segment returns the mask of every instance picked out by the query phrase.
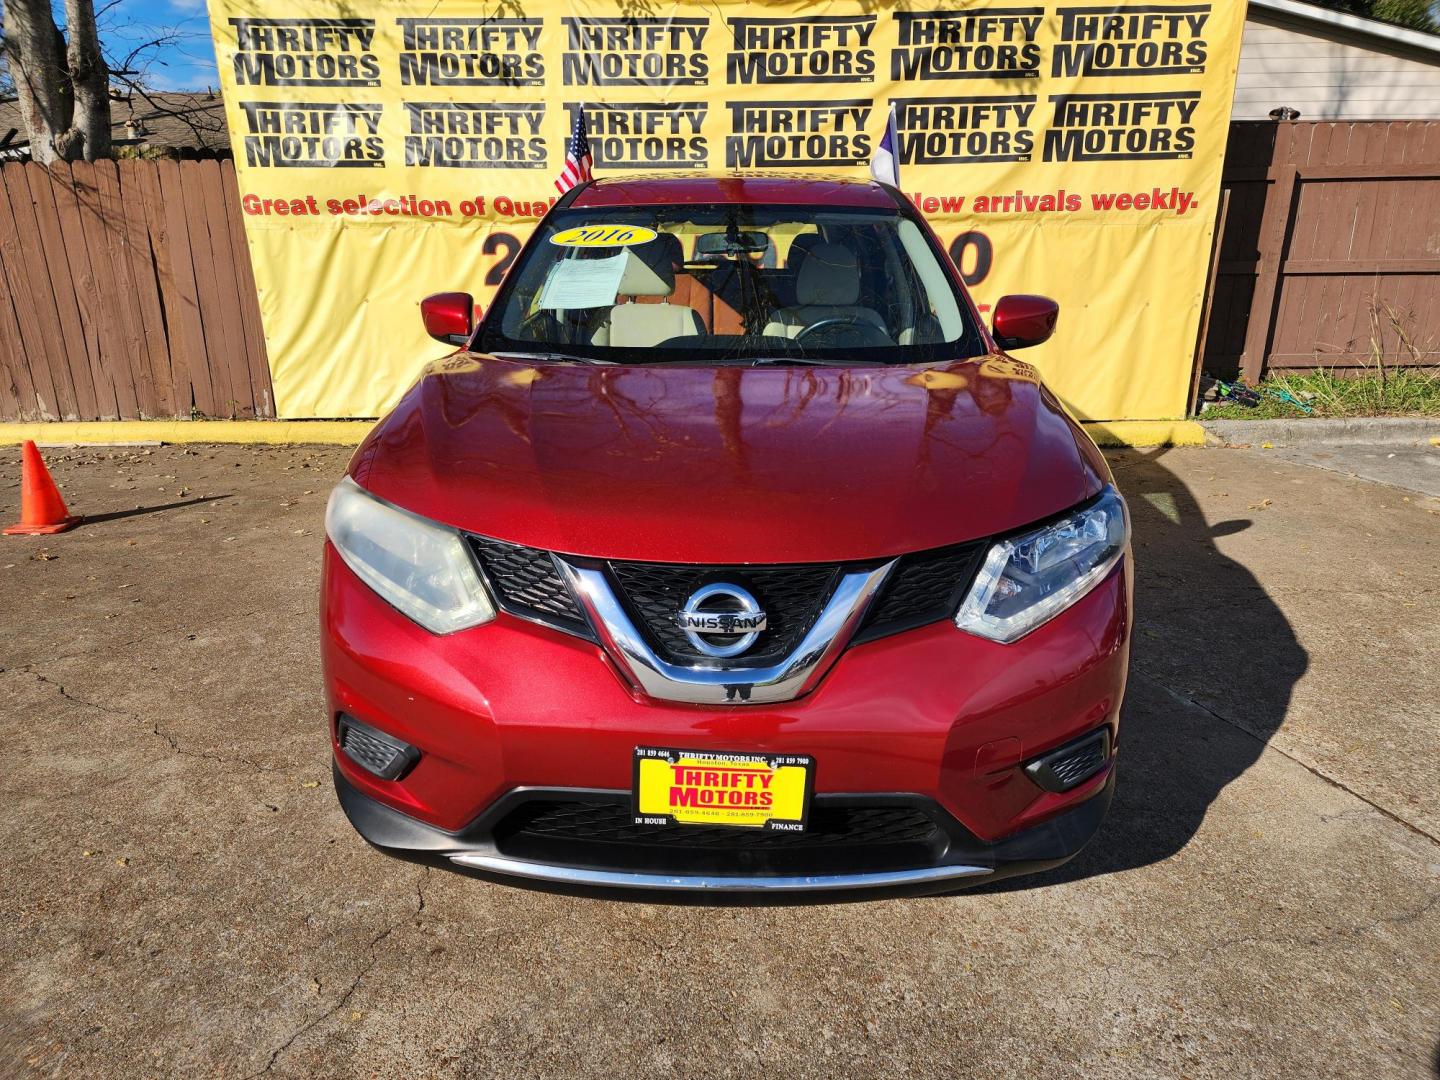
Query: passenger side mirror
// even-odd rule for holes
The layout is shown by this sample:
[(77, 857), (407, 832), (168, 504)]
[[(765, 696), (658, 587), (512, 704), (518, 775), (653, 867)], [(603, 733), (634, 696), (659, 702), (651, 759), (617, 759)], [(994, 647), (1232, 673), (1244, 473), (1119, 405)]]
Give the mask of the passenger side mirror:
[(1010, 351), (1034, 346), (1044, 343), (1054, 334), (1060, 308), (1056, 301), (1043, 296), (1018, 294), (1002, 297), (995, 306), (993, 318), (993, 336), (1002, 350)]
[(431, 295), (423, 299), (420, 305), (422, 318), (427, 332), (434, 339), (449, 344), (464, 346), (468, 341), (474, 326), (474, 303), (471, 294), (462, 292), (445, 292)]

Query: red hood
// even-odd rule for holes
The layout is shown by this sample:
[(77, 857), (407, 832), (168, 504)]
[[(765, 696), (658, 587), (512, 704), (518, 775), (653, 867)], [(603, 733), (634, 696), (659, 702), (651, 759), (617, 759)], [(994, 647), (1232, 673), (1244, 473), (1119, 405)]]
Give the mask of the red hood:
[(637, 560), (720, 563), (858, 560), (930, 548), (1006, 531), (1060, 511), (1099, 491), (1107, 476), (1104, 460), (1043, 387), (1031, 366), (999, 355), (937, 368), (864, 368), (533, 365), (463, 352), (436, 364), (364, 443), (351, 466), (357, 481), (377, 495), (427, 517), (497, 538), (567, 553)]

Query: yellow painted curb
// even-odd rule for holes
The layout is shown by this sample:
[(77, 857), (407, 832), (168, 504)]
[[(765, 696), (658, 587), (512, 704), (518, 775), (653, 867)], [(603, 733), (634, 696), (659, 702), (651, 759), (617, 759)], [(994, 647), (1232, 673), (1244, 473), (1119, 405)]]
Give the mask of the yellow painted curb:
[[(136, 443), (200, 443), (270, 445), (357, 445), (373, 427), (373, 420), (254, 421), (155, 421), (135, 421), (0, 423), (0, 445), (13, 445), (29, 439), (45, 445), (94, 445)], [(1194, 421), (1112, 421), (1085, 423), (1086, 430), (1099, 445), (1107, 447), (1198, 446), (1205, 444), (1205, 430)]]
[(1198, 422), (1178, 420), (1170, 421), (1130, 421), (1084, 422), (1085, 430), (1100, 447), (1204, 446), (1206, 440), (1204, 428)]
[(133, 421), (0, 423), (0, 445), (14, 444), (27, 440), (49, 445), (93, 445), (135, 443), (171, 443), (343, 445), (357, 445), (373, 427), (374, 420), (258, 421), (226, 421), (220, 420), (174, 421)]

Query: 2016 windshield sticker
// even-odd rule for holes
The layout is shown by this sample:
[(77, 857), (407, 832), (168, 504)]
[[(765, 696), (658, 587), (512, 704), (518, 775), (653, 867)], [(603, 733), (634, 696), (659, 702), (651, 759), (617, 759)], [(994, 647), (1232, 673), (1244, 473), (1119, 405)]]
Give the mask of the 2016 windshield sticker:
[(656, 231), (642, 226), (624, 225), (585, 225), (562, 230), (549, 239), (552, 244), (567, 247), (614, 247), (640, 245), (654, 240), (658, 235)]

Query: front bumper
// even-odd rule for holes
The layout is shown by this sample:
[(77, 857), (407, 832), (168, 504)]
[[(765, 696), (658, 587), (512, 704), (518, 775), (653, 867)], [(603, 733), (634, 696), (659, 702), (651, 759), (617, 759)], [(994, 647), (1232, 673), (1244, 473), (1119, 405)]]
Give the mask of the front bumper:
[[(419, 750), (417, 761), (397, 779), (387, 781), (360, 767), (334, 743), (341, 799), (361, 835), (385, 850), (505, 878), (559, 886), (699, 891), (940, 891), (1055, 864), (1074, 854), (1099, 824), (1113, 785), (1113, 756), (1101, 772), (1068, 791), (1048, 790), (1024, 769), (1038, 757), (1104, 727), (1113, 754), (1128, 664), (1130, 600), (1129, 559), (1073, 607), (1020, 641), (1007, 646), (971, 637), (945, 621), (850, 647), (811, 693), (790, 702), (724, 706), (652, 700), (635, 691), (596, 644), (501, 613), (487, 626), (439, 637), (412, 624), (362, 584), (327, 544), (321, 637), (333, 742), (342, 713)], [(752, 874), (745, 867), (640, 866), (507, 853), (488, 831), (506, 802), (541, 789), (616, 799), (629, 791), (635, 746), (808, 755), (814, 758), (816, 806), (835, 800), (914, 800), (940, 821), (946, 841), (901, 864), (850, 867), (838, 865), (791, 875), (779, 863)]]
[[(926, 864), (882, 869), (838, 869), (800, 874), (779, 874), (741, 868), (682, 871), (623, 865), (600, 845), (589, 856), (565, 861), (538, 860), (514, 854), (503, 825), (519, 807), (550, 795), (582, 800), (627, 799), (628, 792), (512, 790), (468, 827), (456, 833), (435, 829), (367, 797), (348, 781), (337, 765), (332, 772), (339, 801), (352, 825), (375, 848), (403, 859), (455, 868), (489, 880), (586, 895), (635, 892), (720, 899), (738, 894), (748, 898), (797, 898), (813, 894), (824, 900), (946, 892), (1058, 866), (1077, 854), (1099, 829), (1113, 797), (1115, 778), (1113, 767), (1087, 787), (1090, 795), (1069, 811), (991, 845), (979, 840), (942, 811), (913, 796), (888, 796), (890, 803), (922, 806), (941, 824), (938, 848)], [(848, 801), (874, 805), (876, 796), (822, 796), (816, 801), (825, 806)], [(637, 857), (627, 851), (628, 863)]]

